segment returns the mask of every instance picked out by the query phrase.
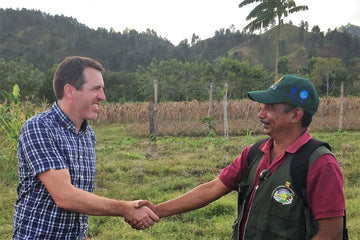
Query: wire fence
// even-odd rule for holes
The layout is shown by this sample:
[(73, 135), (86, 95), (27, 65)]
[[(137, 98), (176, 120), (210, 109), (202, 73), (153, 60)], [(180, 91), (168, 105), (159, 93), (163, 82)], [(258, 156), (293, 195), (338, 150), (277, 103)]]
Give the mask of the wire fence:
[[(157, 108), (157, 123), (158, 135), (175, 135), (198, 136), (206, 135), (208, 132), (208, 126), (199, 119), (208, 116), (209, 102), (200, 102), (195, 100), (190, 102), (159, 102)], [(311, 131), (339, 131), (339, 119), (342, 119), (342, 130), (347, 131), (360, 130), (360, 98), (355, 97), (343, 98), (337, 98), (327, 97), (321, 99), (318, 111), (314, 116), (312, 124), (310, 126)], [(149, 102), (143, 102), (141, 103), (128, 103), (124, 104), (116, 103), (107, 103), (101, 106), (97, 122), (112, 123), (118, 123), (128, 127), (130, 131), (137, 135), (147, 136), (149, 133)], [(262, 133), (262, 127), (257, 116), (260, 109), (260, 104), (250, 100), (228, 100), (227, 105), (227, 113), (229, 129), (229, 135), (240, 135), (245, 134), (249, 131), (256, 133)], [(212, 114), (217, 135), (224, 135), (223, 103), (220, 101), (212, 101)], [(343, 103), (343, 116), (340, 116), (340, 107)]]

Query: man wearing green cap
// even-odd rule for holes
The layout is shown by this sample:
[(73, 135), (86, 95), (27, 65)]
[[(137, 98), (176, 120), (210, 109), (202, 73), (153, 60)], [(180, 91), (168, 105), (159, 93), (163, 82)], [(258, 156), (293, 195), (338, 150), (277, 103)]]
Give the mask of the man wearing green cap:
[[(233, 227), (234, 231), (232, 239), (250, 239), (254, 240), (267, 239), (311, 239), (315, 240), (328, 239), (342, 239), (343, 221), (345, 206), (343, 187), (343, 177), (339, 165), (330, 151), (324, 146), (316, 147), (312, 155), (303, 153), (301, 156), (311, 156), (301, 159), (300, 152), (306, 152), (308, 148), (303, 148), (314, 141), (307, 130), (319, 105), (318, 93), (312, 83), (307, 79), (287, 74), (266, 90), (249, 92), (248, 95), (251, 100), (261, 103), (262, 107), (258, 114), (258, 116), (265, 132), (269, 137), (256, 147), (257, 153), (252, 155), (254, 147), (248, 146), (242, 152), (230, 165), (223, 169), (217, 178), (209, 182), (202, 184), (181, 196), (154, 206), (150, 206), (159, 217), (163, 217), (193, 210), (205, 206), (233, 190), (239, 191), (239, 215)], [(293, 176), (299, 174), (296, 167), (291, 167), (296, 163), (306, 162), (307, 174), (301, 178), (306, 186), (302, 194), (297, 193), (297, 178)], [(131, 224), (135, 228), (139, 227), (135, 224)]]

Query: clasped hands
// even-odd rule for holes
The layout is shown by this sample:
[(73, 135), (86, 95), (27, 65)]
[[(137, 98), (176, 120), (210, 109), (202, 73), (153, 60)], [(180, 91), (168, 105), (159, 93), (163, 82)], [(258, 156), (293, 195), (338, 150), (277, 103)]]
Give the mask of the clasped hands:
[(150, 202), (146, 200), (137, 200), (135, 201), (131, 201), (130, 204), (131, 205), (127, 214), (124, 216), (125, 222), (127, 222), (133, 229), (142, 230), (146, 229), (153, 225), (160, 220), (156, 213), (156, 207)]

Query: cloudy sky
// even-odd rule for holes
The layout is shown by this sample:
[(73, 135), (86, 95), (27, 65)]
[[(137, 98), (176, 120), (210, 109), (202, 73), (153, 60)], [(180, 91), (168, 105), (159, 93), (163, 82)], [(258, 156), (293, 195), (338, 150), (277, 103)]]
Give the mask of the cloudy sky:
[[(136, 30), (140, 32), (150, 29), (156, 31), (158, 35), (169, 40), (176, 45), (182, 40), (186, 38), (190, 40), (193, 33), (197, 35), (202, 39), (212, 37), (216, 31), (222, 28), (229, 28), (232, 24), (237, 29), (242, 30), (247, 24), (246, 17), (250, 11), (256, 5), (250, 5), (243, 8), (237, 7), (242, 0), (184, 0), (180, 1), (162, 0), (70, 0), (53, 1), (49, 0), (0, 0), (0, 8), (4, 8), (23, 9), (22, 8), (39, 10), (52, 15), (61, 15), (76, 18), (78, 22), (82, 23), (93, 29), (100, 27), (108, 29), (112, 27), (115, 31), (120, 32), (127, 28)], [(297, 5), (307, 5), (309, 10), (293, 14), (284, 21), (292, 20), (294, 25), (299, 25), (301, 20), (308, 21), (310, 29), (315, 25), (318, 25), (322, 31), (332, 30), (337, 27), (351, 23), (360, 27), (360, 0), (344, 0), (340, 1), (332, 0), (296, 0)]]

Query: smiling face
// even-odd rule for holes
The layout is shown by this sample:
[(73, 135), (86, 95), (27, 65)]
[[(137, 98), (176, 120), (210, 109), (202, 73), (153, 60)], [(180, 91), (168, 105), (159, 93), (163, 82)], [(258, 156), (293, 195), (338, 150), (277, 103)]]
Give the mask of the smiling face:
[(101, 72), (95, 69), (91, 68), (85, 68), (83, 73), (85, 77), (85, 82), (82, 86), (80, 91), (73, 88), (72, 111), (74, 117), (73, 121), (81, 124), (85, 119), (93, 120), (97, 118), (99, 107), (99, 103), (106, 100), (104, 92), (104, 83), (103, 78)]
[(273, 138), (281, 137), (282, 136), (286, 136), (290, 131), (293, 126), (291, 123), (293, 115), (292, 111), (286, 113), (284, 104), (280, 103), (276, 104), (263, 104), (259, 113), (258, 112), (258, 117), (263, 126), (264, 132), (264, 134), (266, 134)]

